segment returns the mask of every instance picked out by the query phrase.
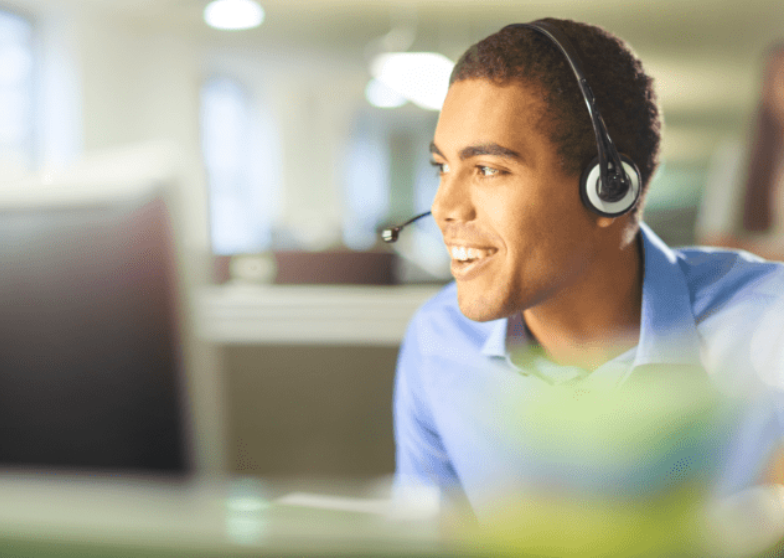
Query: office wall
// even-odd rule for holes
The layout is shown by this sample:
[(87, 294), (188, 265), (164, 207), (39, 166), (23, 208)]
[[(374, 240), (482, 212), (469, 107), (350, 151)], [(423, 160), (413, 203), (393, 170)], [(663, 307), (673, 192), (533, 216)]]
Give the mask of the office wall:
[(37, 39), (39, 116), (37, 126), (36, 148), (37, 170), (46, 172), (76, 164), (84, 155), (149, 142), (169, 142), (182, 156), (185, 211), (192, 216), (186, 238), (188, 248), (203, 259), (209, 249), (207, 222), (207, 190), (200, 155), (198, 119), (199, 109), (198, 88), (201, 65), (195, 45), (169, 34), (153, 33), (135, 28), (132, 23), (96, 6), (76, 10), (66, 4), (45, 4), (33, 10), (31, 16), (36, 27)]
[[(83, 153), (152, 140), (168, 140), (179, 146), (185, 156), (191, 212), (206, 214), (207, 195), (205, 174), (201, 158), (199, 119), (199, 91), (206, 77), (223, 76), (237, 79), (249, 92), (255, 105), (264, 107), (273, 117), (280, 142), (281, 168), (273, 170), (279, 181), (279, 207), (277, 227), (296, 233), (300, 242), (317, 249), (339, 242), (342, 223), (342, 166), (354, 111), (366, 105), (363, 95), (367, 74), (362, 64), (325, 55), (237, 47), (191, 38), (180, 33), (151, 30), (95, 3), (73, 10), (38, 9), (36, 17), (41, 59), (40, 97), (44, 100), (38, 135), (39, 168), (57, 167), (74, 162)], [(204, 246), (206, 238), (193, 238), (192, 243)]]
[(394, 469), (394, 445), (392, 423), (392, 396), (397, 347), (244, 345), (232, 345), (221, 348), (226, 398), (228, 467), (238, 474), (268, 477), (369, 478), (391, 474)]

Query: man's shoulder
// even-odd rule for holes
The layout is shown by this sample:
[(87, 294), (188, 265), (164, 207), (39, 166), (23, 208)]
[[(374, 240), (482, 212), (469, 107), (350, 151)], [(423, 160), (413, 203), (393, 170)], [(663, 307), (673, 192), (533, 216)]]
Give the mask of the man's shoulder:
[(694, 316), (698, 323), (708, 317), (725, 310), (748, 308), (756, 311), (777, 300), (784, 298), (784, 264), (763, 259), (748, 252), (708, 247), (688, 247), (674, 250), (690, 294)]
[(691, 293), (695, 322), (703, 344), (702, 353), (704, 364), (736, 394), (749, 393), (761, 387), (773, 385), (780, 389), (784, 388), (784, 263), (765, 260), (747, 252), (741, 251), (707, 248), (689, 248), (675, 251)]

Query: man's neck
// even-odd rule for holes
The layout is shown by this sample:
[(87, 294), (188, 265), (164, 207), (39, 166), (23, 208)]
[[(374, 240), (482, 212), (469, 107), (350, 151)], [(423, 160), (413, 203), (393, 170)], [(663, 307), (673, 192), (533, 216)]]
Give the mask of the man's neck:
[(525, 324), (552, 361), (560, 364), (578, 366), (590, 370), (594, 369), (638, 344), (640, 328), (643, 273), (642, 237), (639, 232), (636, 241), (630, 243), (621, 250), (610, 251), (597, 259), (586, 274), (556, 297), (523, 312)]

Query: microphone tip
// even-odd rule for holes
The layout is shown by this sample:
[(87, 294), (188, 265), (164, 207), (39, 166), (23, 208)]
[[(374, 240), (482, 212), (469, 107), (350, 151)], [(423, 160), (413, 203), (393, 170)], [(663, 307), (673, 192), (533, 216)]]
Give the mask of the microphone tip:
[(387, 228), (382, 231), (381, 235), (384, 242), (389, 243), (397, 242), (399, 229), (395, 228)]

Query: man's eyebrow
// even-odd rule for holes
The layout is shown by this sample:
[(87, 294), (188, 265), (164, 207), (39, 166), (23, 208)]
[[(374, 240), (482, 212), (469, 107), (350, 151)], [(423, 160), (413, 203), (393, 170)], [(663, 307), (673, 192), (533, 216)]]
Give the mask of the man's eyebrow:
[[(518, 152), (502, 146), (496, 143), (490, 143), (471, 146), (469, 146), (461, 150), (459, 154), (460, 159), (463, 160), (476, 156), (485, 155), (499, 156), (505, 158), (518, 160), (522, 160), (522, 156)], [(443, 158), (444, 156), (434, 142), (430, 142), (430, 153), (437, 155)]]
[(522, 160), (521, 155), (515, 151), (495, 143), (491, 143), (465, 147), (459, 154), (461, 161), (475, 156), (486, 155), (498, 156), (509, 159)]

